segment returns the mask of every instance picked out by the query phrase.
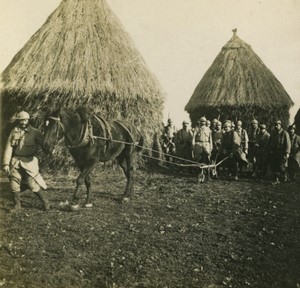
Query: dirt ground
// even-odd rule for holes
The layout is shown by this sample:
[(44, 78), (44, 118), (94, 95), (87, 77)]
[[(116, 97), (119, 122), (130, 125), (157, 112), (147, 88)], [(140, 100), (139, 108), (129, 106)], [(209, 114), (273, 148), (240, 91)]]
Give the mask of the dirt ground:
[[(72, 213), (64, 204), (66, 200), (70, 200), (75, 183), (75, 173), (70, 176), (58, 174), (44, 174), (49, 187), (48, 195), (53, 207), (49, 212), (41, 212), (41, 202), (29, 191), (22, 192), (22, 204), (24, 208), (19, 213), (7, 213), (11, 206), (8, 182), (2, 174), (1, 181), (0, 208), (1, 225), (0, 287), (131, 287), (193, 287), (216, 288), (224, 287), (291, 288), (300, 288), (300, 183), (288, 183), (273, 187), (269, 181), (244, 179), (234, 182), (219, 179), (201, 184), (197, 183), (196, 177), (183, 173), (172, 173), (166, 169), (144, 170), (137, 171), (135, 181), (135, 194), (129, 202), (124, 203), (120, 201), (126, 180), (120, 170), (101, 172), (100, 167), (93, 174), (95, 178), (93, 187), (94, 205), (91, 209), (84, 208)], [(79, 195), (84, 199), (84, 191)]]

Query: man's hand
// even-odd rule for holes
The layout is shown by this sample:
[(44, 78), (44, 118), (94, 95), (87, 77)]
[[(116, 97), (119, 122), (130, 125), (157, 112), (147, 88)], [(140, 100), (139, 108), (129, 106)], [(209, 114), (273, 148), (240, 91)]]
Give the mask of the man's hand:
[(9, 165), (5, 165), (4, 164), (3, 169), (8, 176), (10, 173), (10, 169)]

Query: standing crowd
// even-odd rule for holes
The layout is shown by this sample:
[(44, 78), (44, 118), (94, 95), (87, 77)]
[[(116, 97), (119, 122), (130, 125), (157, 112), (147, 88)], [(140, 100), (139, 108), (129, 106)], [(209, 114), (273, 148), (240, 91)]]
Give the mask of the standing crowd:
[(274, 181), (274, 185), (284, 182), (295, 180), (295, 175), (300, 166), (300, 136), (295, 134), (296, 128), (295, 124), (289, 126), (287, 132), (283, 128), (280, 120), (275, 121), (271, 134), (267, 130), (267, 126), (253, 118), (247, 130), (245, 129), (242, 121), (233, 121), (227, 120), (222, 123), (217, 119), (210, 121), (202, 116), (196, 123), (195, 127), (189, 129), (189, 123), (183, 120), (182, 129), (176, 131), (171, 119), (168, 119), (168, 124), (164, 126), (161, 141), (162, 147), (167, 162), (173, 161), (177, 163), (191, 163), (190, 161), (207, 164), (216, 164), (224, 160), (223, 164), (217, 167), (218, 173), (222, 172), (237, 181), (244, 170), (250, 172), (252, 177), (265, 178), (270, 170)]

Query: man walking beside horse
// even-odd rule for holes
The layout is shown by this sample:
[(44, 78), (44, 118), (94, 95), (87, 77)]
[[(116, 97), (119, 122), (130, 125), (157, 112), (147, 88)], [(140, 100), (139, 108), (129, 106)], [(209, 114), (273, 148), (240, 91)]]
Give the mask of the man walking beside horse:
[(21, 203), (20, 198), (22, 181), (26, 180), (26, 183), (32, 192), (39, 197), (43, 204), (45, 210), (49, 210), (50, 206), (49, 202), (44, 191), (47, 187), (45, 182), (39, 172), (38, 160), (36, 156), (38, 150), (42, 143), (42, 135), (40, 131), (34, 128), (29, 125), (30, 115), (25, 111), (20, 111), (16, 117), (17, 125), (11, 132), (8, 139), (4, 153), (3, 160), (3, 169), (9, 177), (12, 195), (14, 203), (14, 207), (11, 211), (21, 210)]

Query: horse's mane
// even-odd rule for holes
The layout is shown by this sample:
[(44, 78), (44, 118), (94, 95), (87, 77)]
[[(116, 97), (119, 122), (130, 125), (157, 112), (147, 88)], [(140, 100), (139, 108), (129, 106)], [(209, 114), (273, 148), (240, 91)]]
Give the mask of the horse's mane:
[(79, 106), (76, 108), (67, 108), (67, 107), (55, 109), (51, 110), (46, 113), (46, 118), (53, 115), (57, 117), (62, 109), (69, 117), (73, 118), (77, 118), (79, 117), (82, 123), (85, 123), (91, 120), (94, 114), (91, 109), (87, 107), (82, 105), (83, 106)]

